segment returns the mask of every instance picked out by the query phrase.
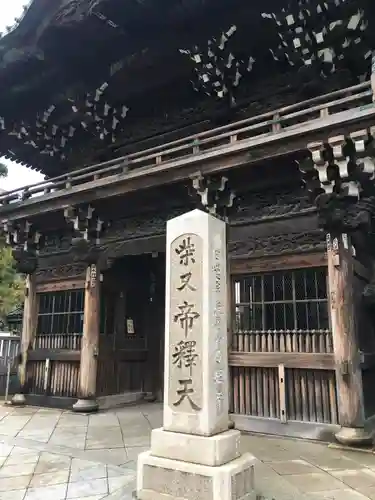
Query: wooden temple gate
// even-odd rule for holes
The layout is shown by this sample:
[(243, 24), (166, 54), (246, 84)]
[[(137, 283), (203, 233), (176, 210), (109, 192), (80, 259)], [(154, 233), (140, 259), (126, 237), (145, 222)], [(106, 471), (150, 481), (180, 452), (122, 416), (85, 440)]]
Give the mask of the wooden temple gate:
[[(334, 223), (333, 248), (326, 244), (327, 228), (319, 228), (318, 219), (322, 214), (300, 190), (300, 174), (294, 160), (305, 157), (321, 166), (316, 157), (331, 139), (324, 136), (324, 141), (308, 146), (292, 146), (299, 154), (289, 150), (262, 163), (262, 169), (251, 169), (253, 185), (249, 191), (249, 170), (239, 168), (236, 174), (228, 175), (234, 187), (246, 200), (241, 211), (230, 219), (229, 249), (231, 270), (232, 320), (229, 359), (232, 380), (231, 409), (235, 425), (241, 429), (320, 438), (340, 426), (363, 429), (365, 418), (373, 415), (369, 389), (373, 383), (373, 338), (359, 339), (357, 319), (362, 317), (362, 293), (371, 279), (371, 263), (366, 258), (366, 238), (351, 241), (351, 233), (358, 233), (363, 221), (357, 222), (357, 213), (368, 214), (372, 203), (344, 205), (345, 219), (339, 231)], [(26, 298), (38, 293), (38, 331), (28, 356), (29, 392), (45, 404), (57, 404), (62, 399), (69, 405), (83, 394), (86, 399), (126, 393), (161, 395), (164, 310), (164, 269), (160, 264), (164, 247), (165, 220), (198, 205), (186, 188), (186, 171), (168, 184), (149, 187), (150, 177), (145, 180), (151, 201), (140, 222), (139, 212), (148, 199), (138, 197), (138, 206), (131, 197), (128, 206), (133, 218), (121, 220), (119, 227), (109, 228), (103, 239), (103, 246), (86, 245), (88, 261), (82, 259), (72, 277), (51, 279), (48, 273)], [(210, 187), (221, 195), (222, 178), (217, 176), (218, 170), (231, 170), (230, 151), (237, 157), (238, 150), (248, 151), (258, 146), (254, 142), (238, 145), (235, 138), (230, 145), (222, 145), (202, 158), (198, 152), (183, 156), (182, 162), (192, 163), (191, 177), (202, 208), (207, 209), (202, 201), (211, 199)], [(83, 234), (87, 225), (98, 222), (99, 215), (93, 220), (89, 204), (74, 205), (82, 189), (91, 192), (79, 177), (79, 184), (62, 189), (65, 199), (59, 199), (59, 190), (21, 203), (12, 216), (12, 194), (1, 197), (4, 213), (16, 220), (20, 212), (23, 221), (51, 201), (50, 218), (72, 197), (73, 208), (69, 209), (67, 223), (73, 219), (70, 213), (83, 215), (76, 239)], [(96, 282), (100, 290), (100, 315), (85, 328), (86, 309), (84, 305), (91, 288), (86, 273), (94, 254), (99, 261), (114, 244), (121, 247), (110, 263), (95, 264)], [(312, 138), (322, 137), (325, 129), (337, 131), (348, 116), (339, 111), (331, 124), (326, 114), (308, 121)], [(125, 198), (118, 195), (117, 188), (109, 205), (103, 193), (95, 198), (95, 210), (115, 219), (117, 198), (120, 207)], [(35, 310), (33, 304), (25, 311), (27, 339), (32, 339)], [(282, 213), (272, 213), (283, 204), (277, 190), (292, 184)], [(340, 137), (341, 143), (356, 139), (354, 112), (350, 114), (350, 135)], [(110, 181), (92, 168), (84, 175), (90, 185), (94, 174), (98, 176), (98, 183)], [(57, 262), (72, 263), (74, 250), (56, 255)], [(207, 168), (207, 176), (198, 175), (194, 167), (198, 156)], [(367, 121), (374, 109), (359, 107), (357, 119)], [(167, 167), (169, 160), (160, 153), (156, 153), (158, 172)], [(124, 194), (130, 190), (129, 175), (137, 178), (138, 172), (124, 173)], [(83, 376), (82, 362), (93, 362), (90, 377)], [(19, 233), (31, 240), (30, 225), (26, 225)], [(263, 252), (263, 242), (273, 240), (271, 252)], [(211, 161), (210, 153), (223, 156), (221, 164)], [(89, 378), (94, 392), (81, 388)], [(258, 208), (253, 201), (257, 196), (265, 198)], [(291, 125), (289, 131), (281, 131), (277, 137), (285, 133), (295, 133), (297, 128)], [(271, 138), (266, 135), (259, 139), (261, 146)], [(50, 255), (46, 251), (39, 259), (42, 264)], [(117, 183), (119, 166), (113, 166)], [(128, 259), (122, 267), (115, 261)], [(249, 160), (243, 156), (237, 167)], [(35, 265), (32, 271), (23, 271), (34, 277)], [(355, 243), (356, 255), (349, 253)], [(98, 327), (98, 339), (92, 332)], [(98, 299), (93, 308), (99, 310)], [(230, 137), (238, 136), (232, 129)], [(340, 146), (334, 145), (336, 155)]]

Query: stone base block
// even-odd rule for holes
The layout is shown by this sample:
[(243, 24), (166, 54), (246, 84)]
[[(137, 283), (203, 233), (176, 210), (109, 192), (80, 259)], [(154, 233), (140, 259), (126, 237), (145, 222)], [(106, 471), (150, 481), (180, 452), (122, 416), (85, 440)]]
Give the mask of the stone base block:
[(94, 399), (78, 399), (78, 401), (74, 404), (72, 408), (74, 412), (76, 412), (89, 413), (98, 411), (99, 407), (99, 406), (98, 402)]
[(368, 432), (363, 428), (356, 428), (342, 427), (339, 432), (335, 434), (335, 437), (339, 443), (348, 446), (362, 446), (371, 445), (373, 441), (373, 437), (372, 433)]
[(241, 432), (234, 430), (228, 431), (209, 437), (165, 431), (161, 428), (152, 431), (151, 438), (151, 452), (153, 456), (203, 465), (212, 466), (219, 466), (236, 459), (240, 456), (240, 442)]
[(11, 401), (12, 401), (12, 405), (17, 406), (24, 406), (26, 403), (26, 399), (24, 394), (19, 393), (14, 395)]
[(137, 485), (137, 499), (142, 500), (255, 500), (256, 496), (254, 484), (254, 468), (255, 458), (250, 454), (245, 454), (233, 461), (221, 466), (212, 467), (152, 456), (150, 452), (144, 452), (138, 456)]

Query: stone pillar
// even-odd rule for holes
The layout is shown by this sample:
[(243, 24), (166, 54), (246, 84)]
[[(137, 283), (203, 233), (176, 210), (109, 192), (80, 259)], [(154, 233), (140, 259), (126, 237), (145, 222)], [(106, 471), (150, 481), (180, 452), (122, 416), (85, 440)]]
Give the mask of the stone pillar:
[(352, 445), (371, 443), (371, 435), (364, 431), (365, 416), (364, 411), (362, 376), (360, 361), (360, 352), (358, 342), (354, 288), (354, 267), (352, 246), (350, 236), (343, 234), (332, 235), (327, 234), (328, 275), (330, 304), (333, 344), (335, 357), (339, 415), (339, 422), (342, 427), (336, 435), (336, 439), (343, 444)]
[(23, 405), (26, 403), (25, 396), (28, 390), (28, 379), (27, 368), (28, 354), (31, 348), (32, 349), (37, 327), (37, 320), (38, 310), (36, 290), (36, 273), (27, 274), (26, 280), (22, 330), (18, 370), (18, 375), (20, 386), (20, 392), (14, 395), (12, 399), (12, 405)]
[(251, 454), (240, 455), (240, 431), (228, 430), (228, 366), (227, 343), (227, 281), (226, 226), (224, 222), (198, 209), (167, 222), (166, 312), (165, 333), (165, 364), (164, 411), (163, 428), (151, 431), (151, 450), (138, 456), (137, 497), (141, 500), (191, 500), (197, 499), (228, 500), (249, 500), (254, 498), (254, 458)]
[(79, 399), (73, 406), (73, 410), (77, 412), (90, 412), (97, 411), (98, 405), (96, 398), (97, 360), (99, 344), (100, 300), (100, 280), (96, 263), (87, 267), (85, 286), (84, 317), (83, 334), (81, 350), (80, 378), (79, 383)]

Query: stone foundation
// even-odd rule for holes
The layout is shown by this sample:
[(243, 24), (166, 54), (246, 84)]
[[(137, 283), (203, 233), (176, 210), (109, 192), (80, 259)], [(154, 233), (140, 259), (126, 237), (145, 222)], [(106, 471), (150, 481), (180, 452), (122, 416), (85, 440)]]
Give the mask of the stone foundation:
[(25, 395), (21, 393), (18, 393), (14, 395), (11, 401), (13, 406), (23, 406), (26, 404), (26, 400)]
[(367, 431), (363, 428), (356, 428), (342, 427), (335, 435), (336, 440), (341, 444), (348, 446), (362, 446), (371, 445), (373, 441), (373, 437), (372, 433)]
[(73, 405), (72, 409), (74, 412), (89, 413), (98, 411), (99, 407), (98, 402), (94, 399), (78, 399), (78, 401)]
[(142, 500), (255, 500), (256, 496), (254, 484), (254, 468), (255, 458), (250, 454), (245, 454), (229, 463), (214, 467), (153, 456), (150, 451), (142, 453), (138, 457), (137, 484), (137, 499)]
[(240, 457), (240, 443), (241, 433), (236, 430), (231, 430), (209, 437), (165, 431), (163, 428), (153, 430), (151, 436), (151, 452), (153, 456), (186, 462), (216, 467), (227, 463)]

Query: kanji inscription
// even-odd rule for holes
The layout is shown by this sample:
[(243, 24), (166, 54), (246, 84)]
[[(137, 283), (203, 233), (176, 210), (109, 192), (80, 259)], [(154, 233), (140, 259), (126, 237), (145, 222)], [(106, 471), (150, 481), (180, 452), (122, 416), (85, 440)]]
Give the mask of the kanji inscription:
[(198, 355), (195, 350), (196, 346), (196, 341), (180, 341), (176, 347), (175, 345), (175, 351), (172, 356), (173, 360), (173, 364), (174, 364), (179, 368), (185, 367), (190, 369), (190, 373), (192, 376), (192, 368), (196, 363), (196, 359)]
[(184, 379), (179, 381), (180, 386), (181, 384), (181, 388), (177, 390), (177, 394), (179, 398), (179, 400), (172, 404), (176, 407), (180, 405), (185, 399), (188, 401), (190, 405), (193, 410), (198, 411), (202, 409), (199, 406), (195, 404), (191, 396), (194, 392), (194, 391), (193, 387), (189, 388), (189, 386), (193, 384), (193, 383), (192, 379)]
[(178, 256), (180, 260), (180, 264), (184, 266), (188, 266), (191, 262), (193, 265), (196, 261), (195, 253), (196, 251), (195, 243), (193, 241), (192, 236), (187, 236), (182, 238), (181, 242), (176, 246), (175, 251)]
[(221, 299), (224, 285), (225, 286), (223, 273), (224, 261), (224, 256), (221, 247), (221, 242), (220, 238), (215, 238), (213, 250), (212, 278), (213, 288), (212, 292), (213, 300), (213, 323), (215, 343), (215, 369), (213, 378), (216, 388), (216, 413), (218, 417), (223, 411), (223, 407), (225, 387), (226, 382), (225, 378), (223, 352), (224, 336), (226, 332), (225, 315), (224, 306)]
[(185, 412), (192, 413), (199, 412), (202, 408), (202, 366), (201, 362), (202, 352), (202, 288), (202, 252), (203, 244), (200, 236), (193, 234), (183, 234), (171, 243), (170, 282), (170, 367), (168, 397), (168, 404), (172, 407), (174, 412)]
[(194, 210), (167, 222), (166, 310), (165, 393), (163, 428), (168, 431), (210, 436), (228, 429), (228, 357), (227, 334), (227, 274), (226, 225), (224, 221), (199, 210)]

